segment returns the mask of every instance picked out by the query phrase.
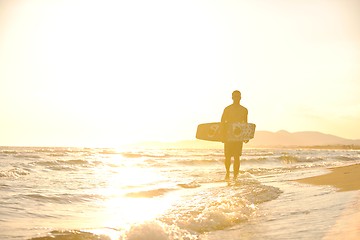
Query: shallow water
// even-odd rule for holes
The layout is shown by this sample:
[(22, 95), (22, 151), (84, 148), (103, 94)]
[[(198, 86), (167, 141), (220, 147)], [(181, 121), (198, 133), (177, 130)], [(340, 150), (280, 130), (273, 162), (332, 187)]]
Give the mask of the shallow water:
[(311, 186), (298, 183), (290, 180), (326, 173), (325, 168), (360, 163), (360, 151), (344, 150), (272, 149), (245, 149), (241, 164), (241, 174), (238, 179), (224, 182), (223, 150), (169, 149), (165, 150), (143, 149), (42, 148), (1, 147), (0, 155), (0, 239), (46, 239), (51, 236), (57, 239), (99, 239), (140, 239), (321, 239), (335, 223), (336, 219), (351, 202), (356, 201), (358, 192), (337, 192), (334, 188), (327, 186)]

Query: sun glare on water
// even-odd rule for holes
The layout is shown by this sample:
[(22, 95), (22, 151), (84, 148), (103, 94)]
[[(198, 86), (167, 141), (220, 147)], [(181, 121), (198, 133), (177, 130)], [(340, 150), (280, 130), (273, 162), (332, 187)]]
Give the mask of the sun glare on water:
[[(94, 226), (103, 226), (106, 228), (103, 233), (109, 236), (114, 235), (114, 240), (119, 232), (128, 230), (131, 226), (154, 220), (170, 207), (174, 202), (177, 195), (157, 196), (158, 186), (154, 190), (151, 186), (164, 180), (159, 173), (150, 169), (146, 168), (133, 167), (131, 161), (142, 161), (138, 159), (128, 159), (128, 162), (123, 164), (128, 166), (119, 167), (110, 172), (106, 169), (95, 174), (97, 178), (102, 178), (106, 183), (106, 187), (100, 187), (96, 190), (96, 194), (103, 196), (103, 199), (99, 200), (98, 205), (101, 210), (96, 213), (94, 217)], [(108, 228), (117, 230), (114, 232), (105, 230)], [(160, 191), (159, 195), (162, 195)]]

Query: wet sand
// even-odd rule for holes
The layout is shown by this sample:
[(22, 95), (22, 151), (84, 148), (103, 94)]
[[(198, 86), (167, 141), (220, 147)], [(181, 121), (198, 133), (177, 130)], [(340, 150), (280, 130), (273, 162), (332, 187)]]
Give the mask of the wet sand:
[(318, 176), (302, 179), (297, 180), (298, 182), (307, 184), (318, 185), (329, 185), (333, 186), (337, 188), (339, 192), (352, 191), (357, 191), (356, 197), (352, 203), (348, 206), (346, 208), (341, 215), (337, 220), (335, 225), (331, 229), (323, 238), (324, 240), (347, 239), (354, 240), (360, 238), (360, 170), (360, 164), (353, 165), (347, 166), (342, 167), (332, 168), (330, 173)]
[(353, 191), (360, 190), (360, 163), (355, 165), (346, 166), (342, 167), (332, 168), (330, 173), (319, 176), (311, 177), (297, 180), (298, 182), (303, 183), (317, 185), (330, 185), (336, 187), (340, 191)]

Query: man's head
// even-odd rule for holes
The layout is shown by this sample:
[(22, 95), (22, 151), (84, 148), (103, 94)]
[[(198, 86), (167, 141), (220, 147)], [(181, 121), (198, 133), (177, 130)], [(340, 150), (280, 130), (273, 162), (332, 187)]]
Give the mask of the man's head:
[(234, 102), (235, 103), (239, 103), (241, 99), (241, 92), (237, 90), (235, 90), (232, 94), (232, 98)]

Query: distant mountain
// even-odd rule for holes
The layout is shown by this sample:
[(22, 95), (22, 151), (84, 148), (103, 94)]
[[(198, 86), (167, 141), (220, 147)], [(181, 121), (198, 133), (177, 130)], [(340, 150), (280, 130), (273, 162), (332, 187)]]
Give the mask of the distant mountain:
[[(310, 131), (298, 132), (291, 133), (283, 130), (277, 132), (263, 131), (256, 131), (254, 139), (250, 140), (249, 143), (245, 144), (244, 147), (331, 147), (329, 146), (341, 148), (348, 146), (356, 146), (357, 149), (360, 149), (360, 139), (356, 140), (347, 139), (339, 137), (334, 135), (326, 134), (319, 132)], [(186, 141), (168, 142), (151, 142), (141, 143), (140, 145), (144, 147), (148, 147), (169, 148), (223, 148), (223, 144), (219, 142), (214, 142), (199, 140), (184, 140)]]
[(291, 133), (283, 130), (277, 132), (261, 131), (257, 131), (254, 138), (247, 144), (254, 147), (269, 146), (316, 146), (339, 145), (360, 145), (360, 139), (356, 140), (347, 139), (339, 137), (334, 135), (326, 134), (319, 132), (310, 131), (298, 132)]

